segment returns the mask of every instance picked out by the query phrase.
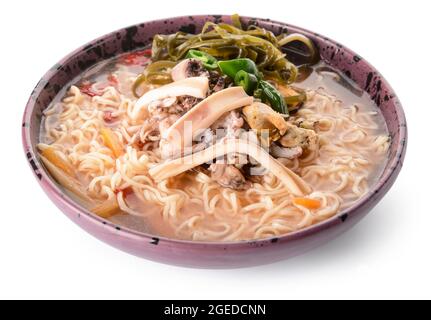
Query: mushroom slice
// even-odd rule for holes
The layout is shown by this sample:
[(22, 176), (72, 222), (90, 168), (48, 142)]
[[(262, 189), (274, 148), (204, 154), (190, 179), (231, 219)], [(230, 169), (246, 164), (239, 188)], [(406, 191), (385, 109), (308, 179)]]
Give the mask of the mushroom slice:
[(141, 97), (137, 101), (132, 112), (132, 119), (137, 119), (140, 115), (143, 109), (145, 109), (152, 101), (160, 100), (171, 97), (184, 96), (191, 96), (202, 99), (205, 98), (208, 91), (209, 86), (209, 82), (207, 77), (191, 77), (165, 85), (161, 87), (151, 90), (147, 92)]
[(239, 139), (226, 139), (217, 143), (202, 151), (189, 155), (185, 157), (179, 158), (162, 163), (150, 169), (149, 172), (153, 179), (158, 182), (178, 175), (186, 171), (219, 157), (232, 153), (246, 154), (257, 161), (270, 172), (280, 179), (291, 193), (297, 196), (302, 196), (311, 192), (311, 188), (304, 180), (271, 156), (261, 147), (254, 143)]
[(307, 150), (312, 151), (318, 149), (318, 136), (315, 131), (298, 127), (292, 124), (288, 123), (288, 129), (285, 135), (279, 139), (279, 143), (284, 147), (289, 148), (301, 147), (304, 151)]
[(214, 163), (210, 165), (209, 169), (211, 173), (211, 178), (215, 181), (220, 185), (224, 187), (229, 188), (236, 190), (245, 190), (251, 186), (251, 182), (247, 181), (242, 173), (238, 168), (233, 165), (223, 163), (219, 164), (218, 163)]
[[(242, 87), (231, 87), (213, 94), (196, 105), (179, 119), (164, 133), (162, 133), (162, 138), (173, 147), (177, 149), (182, 147), (184, 148), (190, 146), (195, 138), (204, 130), (208, 128), (218, 119), (224, 114), (230, 111), (253, 103), (253, 97), (247, 95), (247, 94)], [(186, 125), (191, 125), (191, 127), (187, 129)], [(184, 137), (187, 133), (188, 137)]]
[(284, 98), (286, 103), (288, 107), (289, 113), (297, 111), (303, 104), (307, 99), (307, 96), (304, 90), (293, 88), (290, 86), (278, 85), (277, 88)]
[(279, 132), (280, 136), (284, 135), (288, 127), (285, 118), (279, 113), (275, 111), (269, 106), (260, 102), (256, 102), (252, 104), (243, 108), (242, 111), (244, 115), (247, 122), (252, 129), (259, 131), (266, 129), (272, 132), (276, 128)]

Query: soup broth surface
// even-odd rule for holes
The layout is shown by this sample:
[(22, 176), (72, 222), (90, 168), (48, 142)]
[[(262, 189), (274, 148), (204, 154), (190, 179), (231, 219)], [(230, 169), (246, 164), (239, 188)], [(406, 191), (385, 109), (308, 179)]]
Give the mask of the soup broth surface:
[[(143, 122), (130, 120), (130, 113), (137, 99), (132, 92), (132, 86), (138, 75), (145, 70), (145, 56), (140, 63), (129, 65), (126, 54), (100, 63), (76, 79), (62, 91), (45, 111), (40, 133), (41, 148), (52, 146), (65, 157), (75, 170), (77, 179), (92, 200), (102, 201), (117, 198), (121, 210), (107, 218), (117, 225), (163, 237), (191, 240), (212, 241), (232, 241), (272, 237), (296, 231), (329, 218), (347, 208), (364, 196), (380, 176), (386, 164), (389, 144), (388, 132), (383, 116), (370, 97), (353, 83), (322, 62), (312, 67), (308, 78), (299, 80), (292, 86), (306, 90), (307, 102), (296, 112), (290, 115), (288, 122), (312, 126), (319, 137), (319, 149), (317, 153), (305, 155), (294, 159), (280, 158), (280, 162), (304, 179), (313, 188), (310, 197), (319, 201), (320, 207), (312, 209), (296, 204), (293, 197), (274, 174), (266, 173), (251, 181), (251, 186), (245, 190), (235, 190), (223, 187), (212, 180), (206, 169), (188, 171), (170, 179), (157, 183), (148, 175), (148, 170), (162, 161), (156, 148), (147, 147), (138, 141), (146, 133), (142, 132)], [(118, 157), (114, 156), (100, 136), (100, 128), (109, 128), (121, 141), (124, 153)], [(81, 199), (66, 189), (67, 193), (86, 208), (92, 208), (93, 204)]]

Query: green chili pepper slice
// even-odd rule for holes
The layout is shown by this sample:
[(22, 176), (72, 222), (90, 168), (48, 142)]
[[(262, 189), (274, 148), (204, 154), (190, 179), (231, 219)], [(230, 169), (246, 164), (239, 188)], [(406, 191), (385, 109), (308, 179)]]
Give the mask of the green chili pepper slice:
[(218, 65), (221, 71), (226, 75), (233, 79), (235, 79), (236, 74), (241, 70), (253, 75), (257, 78), (259, 79), (260, 77), (260, 73), (258, 70), (256, 65), (251, 59), (247, 58), (238, 58), (240, 59), (227, 60), (218, 62)]
[(185, 58), (189, 58), (196, 59), (200, 60), (207, 69), (217, 69), (218, 67), (217, 61), (214, 57), (207, 53), (202, 51), (192, 49), (190, 50), (189, 50)]
[(259, 82), (259, 87), (261, 90), (260, 94), (262, 98), (263, 101), (269, 103), (274, 110), (280, 113), (288, 115), (289, 113), (288, 108), (287, 106), (284, 98), (277, 89), (268, 82), (263, 80)]
[(131, 88), (133, 95), (137, 98), (141, 97), (140, 96), (137, 92), (137, 90), (146, 80), (146, 75), (144, 74), (140, 74), (135, 81), (132, 86), (132, 90)]
[(235, 85), (240, 86), (242, 86), (245, 91), (248, 95), (253, 95), (253, 93), (258, 84), (258, 80), (256, 76), (247, 72), (243, 70), (239, 70), (235, 76), (234, 81)]

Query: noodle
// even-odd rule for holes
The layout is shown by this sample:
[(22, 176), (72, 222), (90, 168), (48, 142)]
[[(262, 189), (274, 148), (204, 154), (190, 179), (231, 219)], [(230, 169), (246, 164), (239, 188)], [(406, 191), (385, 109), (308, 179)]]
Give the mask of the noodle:
[[(40, 149), (51, 146), (69, 160), (76, 170), (79, 180), (93, 199), (106, 200), (116, 197), (121, 212), (142, 218), (153, 231), (169, 237), (206, 241), (230, 241), (270, 237), (295, 231), (327, 219), (358, 200), (367, 192), (377, 169), (375, 163), (384, 163), (390, 141), (387, 135), (381, 130), (377, 112), (356, 105), (346, 106), (337, 98), (326, 93), (323, 88), (307, 91), (308, 100), (302, 108), (298, 110), (293, 119), (304, 119), (315, 123), (320, 139), (320, 148), (300, 158), (278, 160), (298, 174), (313, 187), (314, 192), (308, 196), (321, 202), (319, 209), (309, 209), (293, 203), (293, 198), (278, 178), (269, 173), (263, 174), (258, 182), (254, 181), (249, 189), (241, 191), (221, 187), (204, 172), (190, 171), (174, 178), (157, 183), (149, 177), (148, 170), (162, 161), (160, 152), (151, 145), (158, 142), (161, 137), (142, 119), (132, 119), (132, 112), (136, 99), (125, 91), (138, 75), (123, 67), (115, 70), (116, 79), (126, 79), (117, 86), (103, 86), (97, 82), (91, 87), (100, 91), (100, 95), (91, 96), (83, 94), (77, 86), (72, 86), (61, 102), (54, 103), (44, 111)], [(108, 126), (124, 147), (124, 153), (115, 159), (111, 150), (105, 146), (100, 129)], [(104, 120), (107, 113), (113, 120), (108, 123)], [(144, 145), (138, 145), (142, 141), (150, 141)], [(133, 190), (133, 197), (126, 191)], [(156, 209), (147, 211), (146, 207)]]

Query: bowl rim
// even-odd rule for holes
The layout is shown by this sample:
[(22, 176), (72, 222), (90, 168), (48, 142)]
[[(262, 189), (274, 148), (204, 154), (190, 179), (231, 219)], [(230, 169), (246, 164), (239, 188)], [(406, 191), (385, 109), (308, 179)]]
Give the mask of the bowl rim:
[[(120, 228), (114, 223), (92, 213), (70, 197), (51, 177), (36, 155), (31, 158), (40, 169), (38, 173), (43, 178), (44, 184), (39, 178), (39, 183), (44, 191), (48, 194), (52, 194), (58, 201), (72, 208), (88, 221), (103, 226), (113, 226), (120, 236), (135, 239), (151, 241), (155, 239), (167, 245), (183, 245), (197, 247), (202, 246), (240, 248), (251, 244), (255, 245), (278, 242), (288, 242), (303, 238), (330, 228), (338, 224), (343, 223), (346, 218), (360, 212), (374, 196), (389, 183), (395, 179), (401, 169), (407, 146), (407, 136), (408, 132), (404, 110), (398, 97), (388, 82), (374, 66), (365, 59), (362, 59), (378, 76), (392, 94), (400, 130), (397, 141), (390, 141), (396, 144), (396, 152), (393, 158), (386, 165), (388, 169), (383, 172), (376, 183), (370, 188), (368, 192), (352, 205), (329, 218), (313, 225), (287, 234), (265, 238), (234, 241), (200, 241), (176, 239), (138, 231), (125, 227)], [(22, 126), (22, 139), (24, 152), (29, 159), (28, 153), (33, 154), (36, 147), (31, 141), (31, 133), (29, 129), (30, 117), (36, 105), (33, 95), (38, 96), (44, 89), (42, 85), (46, 79), (50, 79), (55, 73), (55, 68), (51, 68), (40, 79), (26, 105), (24, 112)], [(322, 39), (335, 45), (339, 43), (330, 38), (294, 25), (269, 19), (244, 16), (240, 17), (263, 23), (267, 23), (277, 26), (292, 28), (307, 35)], [(125, 29), (120, 28), (90, 41), (63, 57), (54, 67), (66, 62), (79, 53), (86, 47), (96, 42), (102, 41)], [(199, 15), (177, 16), (147, 21), (143, 23), (160, 23), (168, 19), (183, 19), (188, 17), (199, 18), (206, 18), (210, 16), (217, 16), (228, 19), (228, 15), (209, 15)], [(354, 51), (343, 45), (343, 50), (351, 54), (356, 55)], [(128, 27), (134, 27), (142, 24), (141, 21)]]

